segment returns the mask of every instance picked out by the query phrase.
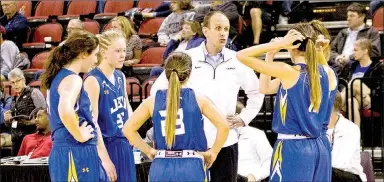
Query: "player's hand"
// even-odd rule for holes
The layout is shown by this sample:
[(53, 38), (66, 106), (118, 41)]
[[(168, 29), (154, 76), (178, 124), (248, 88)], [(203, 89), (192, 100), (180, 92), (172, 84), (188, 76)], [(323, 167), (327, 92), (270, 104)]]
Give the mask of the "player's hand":
[[(270, 56), (275, 56), (280, 50), (281, 49), (277, 49), (273, 50), (266, 53)], [(272, 39), (271, 40), (270, 42), (272, 42), (270, 43), (282, 41), (283, 38), (281, 37), (276, 37)]]
[(293, 45), (294, 42), (298, 40), (303, 41), (305, 38), (301, 33), (296, 30), (293, 29), (289, 31), (280, 42), (283, 44), (283, 48), (286, 49), (292, 49), (297, 48), (302, 44), (299, 44)]
[(146, 153), (147, 157), (151, 160), (153, 160), (155, 157), (157, 153), (157, 150), (156, 150), (152, 148), (151, 149), (149, 152), (150, 153)]
[(232, 116), (227, 116), (226, 118), (229, 123), (229, 125), (231, 129), (236, 128), (242, 127), (246, 125), (245, 124), (243, 120), (237, 115), (230, 115)]
[(317, 51), (324, 51), (324, 49), (328, 47), (330, 42), (330, 40), (329, 39), (325, 39), (324, 35), (319, 35), (317, 38), (316, 43), (315, 41), (315, 46)]
[(208, 168), (210, 168), (216, 159), (218, 154), (218, 153), (212, 151), (212, 149), (210, 149), (205, 152), (199, 152), (202, 156), (203, 154), (204, 160)]
[(102, 165), (104, 168), (108, 176), (110, 181), (112, 182), (117, 180), (117, 175), (116, 170), (114, 165), (110, 159), (104, 161), (102, 161)]
[(80, 129), (81, 139), (77, 140), (82, 143), (83, 143), (87, 141), (92, 138), (94, 138), (94, 133), (93, 135), (94, 129), (91, 125), (88, 125), (87, 127), (88, 122), (84, 121), (80, 127)]

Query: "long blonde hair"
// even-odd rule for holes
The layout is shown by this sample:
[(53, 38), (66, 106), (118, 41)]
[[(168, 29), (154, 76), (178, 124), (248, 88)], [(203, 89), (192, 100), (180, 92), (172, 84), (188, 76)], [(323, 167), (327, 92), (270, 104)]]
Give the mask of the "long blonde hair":
[[(328, 31), (322, 22), (318, 20), (312, 20), (310, 23), (310, 25), (314, 28), (316, 36), (323, 35), (325, 39), (331, 40), (331, 37)], [(323, 52), (324, 52), (325, 61), (328, 61), (330, 58), (331, 51), (330, 44), (329, 46), (325, 48)], [(328, 65), (326, 64), (328, 63), (321, 60), (320, 59), (320, 63), (323, 65)]]
[(178, 111), (180, 107), (180, 95), (181, 85), (187, 81), (190, 75), (192, 67), (192, 62), (190, 57), (185, 53), (177, 52), (173, 52), (175, 53), (170, 54), (166, 61), (165, 66), (165, 73), (169, 83), (167, 94), (166, 120), (165, 127), (166, 135), (165, 137), (167, 146), (170, 150), (173, 145), (175, 139), (175, 135), (177, 115)]
[(100, 49), (97, 55), (97, 57), (98, 61), (96, 65), (98, 65), (101, 63), (102, 59), (102, 52), (108, 49), (108, 46), (112, 44), (112, 42), (119, 39), (119, 38), (123, 38), (125, 41), (125, 38), (123, 34), (121, 32), (113, 30), (109, 30), (107, 31), (106, 31), (101, 34), (96, 35), (99, 41), (99, 49)]
[(300, 51), (305, 51), (304, 54), (305, 59), (307, 66), (307, 70), (309, 77), (310, 95), (311, 105), (314, 111), (318, 112), (320, 107), (322, 96), (322, 90), (320, 82), (320, 75), (318, 67), (320, 62), (319, 59), (315, 44), (317, 38), (317, 34), (315, 30), (311, 24), (309, 23), (300, 23), (294, 26), (296, 27), (292, 28), (294, 29), (301, 33), (306, 39), (298, 49)]
[(117, 22), (122, 28), (122, 33), (125, 34), (125, 38), (128, 40), (130, 39), (132, 35), (136, 35), (137, 34), (135, 30), (132, 27), (132, 26), (127, 18), (122, 16), (118, 16), (114, 18), (111, 20), (111, 24), (113, 22)]

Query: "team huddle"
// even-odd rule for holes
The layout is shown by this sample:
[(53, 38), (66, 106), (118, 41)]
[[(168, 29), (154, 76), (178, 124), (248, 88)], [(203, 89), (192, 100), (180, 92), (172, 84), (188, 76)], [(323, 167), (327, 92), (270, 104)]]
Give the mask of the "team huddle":
[[(270, 181), (331, 181), (331, 150), (330, 143), (326, 135), (337, 87), (337, 76), (327, 63), (330, 53), (330, 35), (320, 21), (296, 24), (284, 37), (274, 38), (271, 42), (254, 46), (237, 52), (224, 48), (228, 37), (229, 19), (222, 12), (213, 12), (204, 17), (203, 32), (207, 39), (201, 46), (188, 51), (171, 53), (166, 60), (163, 72), (152, 87), (151, 95), (133, 112), (126, 91), (125, 75), (120, 71), (125, 59), (126, 39), (119, 31), (110, 30), (96, 36), (90, 33), (81, 31), (71, 34), (64, 44), (54, 49), (47, 61), (46, 71), (42, 76), (42, 85), (48, 89), (47, 98), (49, 118), (51, 128), (53, 144), (49, 159), (49, 172), (52, 181), (137, 181), (133, 151), (133, 146), (137, 147), (152, 160), (148, 181), (236, 181), (237, 169), (237, 152), (222, 151), (223, 147), (237, 145), (229, 140), (229, 135), (235, 135), (238, 127), (244, 126), (243, 122), (228, 121), (228, 117), (223, 115), (216, 100), (200, 93), (200, 89), (193, 86), (203, 78), (201, 74), (204, 68), (198, 65), (204, 62), (192, 51), (201, 47), (210, 54), (227, 51), (234, 57), (230, 60), (223, 59), (224, 64), (236, 64), (253, 74), (253, 70), (260, 73), (260, 92), (266, 94), (277, 94), (272, 125), (273, 131), (279, 135), (274, 147), (270, 173)], [(152, 147), (141, 138), (137, 131), (148, 119), (152, 120), (154, 141)], [(273, 62), (273, 56), (282, 49), (288, 50), (294, 65)], [(220, 165), (222, 160), (231, 160), (232, 165)], [(206, 136), (207, 129), (215, 131), (215, 136)], [(257, 59), (266, 52), (265, 60)], [(84, 78), (80, 77), (78, 73), (85, 73)]]

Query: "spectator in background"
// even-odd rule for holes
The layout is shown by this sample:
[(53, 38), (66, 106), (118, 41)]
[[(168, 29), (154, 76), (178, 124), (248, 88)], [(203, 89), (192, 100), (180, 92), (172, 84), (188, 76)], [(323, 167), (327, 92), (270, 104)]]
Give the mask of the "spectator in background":
[[(346, 90), (342, 84), (339, 88), (342, 92), (343, 101), (346, 102), (348, 101), (349, 111), (349, 118), (352, 118), (352, 112), (354, 115), (354, 121), (356, 125), (360, 127), (361, 118), (360, 117), (360, 108), (362, 102), (364, 109), (368, 109), (370, 108), (376, 111), (380, 111), (384, 104), (380, 102), (383, 96), (380, 90), (381, 85), (379, 80), (369, 80), (363, 81), (363, 83), (359, 80), (354, 81), (351, 87), (351, 83), (354, 79), (359, 78), (377, 78), (384, 77), (384, 63), (377, 61), (372, 61), (371, 58), (373, 51), (372, 41), (364, 38), (363, 38), (356, 41), (354, 47), (354, 52), (353, 52), (355, 63), (345, 65), (341, 72), (339, 78), (346, 80), (349, 84), (348, 83), (349, 87), (348, 91), (353, 88), (353, 96), (349, 98), (345, 98), (345, 94)], [(352, 111), (351, 102), (355, 103)], [(374, 98), (370, 98), (371, 91), (372, 93)], [(361, 91), (360, 89), (360, 84), (363, 84)], [(371, 103), (371, 100), (375, 100), (376, 102)], [(361, 99), (361, 92), (363, 97)]]
[(328, 61), (329, 65), (334, 67), (339, 75), (340, 74), (341, 68), (353, 58), (353, 53), (354, 45), (356, 41), (362, 38), (370, 39), (372, 42), (372, 55), (370, 56), (376, 57), (381, 55), (380, 40), (380, 36), (378, 31), (374, 28), (366, 24), (367, 11), (365, 6), (358, 3), (352, 3), (347, 9), (347, 14), (348, 28), (341, 30), (338, 34), (336, 38), (332, 41), (331, 48), (331, 57)]
[(342, 97), (339, 91), (336, 95), (330, 119), (328, 126), (327, 135), (330, 141), (332, 150), (332, 182), (341, 181), (355, 182), (362, 181), (367, 181), (366, 175), (364, 174), (363, 169), (361, 165), (360, 150), (360, 129), (352, 122), (345, 118), (343, 116), (340, 112), (343, 106), (342, 103)]
[(151, 18), (162, 17), (166, 17), (172, 13), (171, 7), (170, 6), (170, 2), (162, 2), (158, 7), (153, 10), (153, 12), (145, 13), (135, 13), (135, 17), (138, 16), (142, 16), (144, 18)]
[(17, 4), (16, 1), (1, 1), (2, 11), (3, 9), (4, 15), (4, 16), (0, 18), (0, 24), (5, 27), (7, 34), (7, 35), (6, 39), (15, 42), (15, 43), (18, 47), (22, 47), (22, 44), (26, 42), (27, 39), (28, 25), (26, 17), (18, 12), (17, 8)]
[(37, 132), (32, 134), (26, 135), (23, 140), (19, 151), (18, 152), (18, 156), (29, 155), (30, 155), (30, 158), (48, 157), (52, 147), (52, 142), (50, 129), (48, 115), (47, 111), (44, 109), (37, 111), (36, 120), (35, 119), (36, 124)]
[[(84, 30), (84, 23), (79, 19), (71, 19), (68, 23), (67, 27), (66, 31), (67, 29), (67, 37), (73, 33), (80, 30)], [(67, 41), (66, 40), (62, 41), (59, 45), (60, 46), (65, 45), (63, 44)]]
[(161, 25), (159, 29), (157, 34), (158, 36), (158, 42), (159, 42), (161, 46), (166, 46), (169, 42), (170, 40), (175, 38), (179, 33), (181, 31), (183, 22), (193, 20), (194, 14), (195, 16), (195, 12), (191, 10), (193, 7), (191, 3), (191, 0), (172, 0), (170, 5), (171, 7), (172, 13), (168, 16), (165, 19)]
[(34, 116), (38, 110), (42, 108), (46, 108), (46, 104), (45, 99), (43, 95), (40, 90), (30, 87), (26, 85), (26, 81), (23, 72), (19, 69), (15, 67), (8, 75), (9, 82), (10, 82), (12, 87), (16, 92), (18, 96), (15, 96), (11, 106), (11, 109), (4, 114), (4, 119), (6, 126), (13, 128), (11, 132), (12, 136), (12, 152), (15, 156), (19, 150), (22, 140), (26, 134), (30, 134), (36, 131)]
[(6, 80), (4, 76), (2, 75), (0, 75), (0, 126), (0, 138), (1, 144), (0, 142), (0, 147), (11, 146), (12, 142), (11, 141), (11, 137), (9, 129), (6, 126), (5, 128), (4, 120), (4, 116), (5, 112), (9, 110), (11, 105), (12, 99), (6, 92), (5, 94), (4, 87), (5, 87), (4, 83)]
[(234, 36), (238, 34), (237, 27), (238, 29), (239, 18), (239, 14), (237, 8), (235, 4), (231, 2), (224, 2), (224, 0), (214, 0), (211, 2), (211, 6), (205, 6), (201, 8), (199, 8), (199, 12), (197, 12), (194, 18), (194, 20), (199, 22), (203, 22), (204, 17), (210, 12), (216, 11), (220, 11), (224, 13), (228, 18), (230, 22), (230, 25), (229, 38), (233, 39)]
[(384, 6), (384, 1), (380, 0), (372, 0), (370, 3), (370, 12), (369, 10), (370, 14), (370, 17), (373, 18), (374, 14), (379, 8)]
[[(183, 51), (188, 50), (192, 48), (198, 47), (205, 39), (203, 36), (200, 24), (198, 22), (194, 21), (185, 21), (183, 24), (181, 32), (172, 39), (170, 41), (168, 44), (166, 49), (163, 55), (163, 62), (168, 56), (168, 55), (174, 51)], [(153, 67), (151, 71), (150, 76), (151, 77), (159, 76), (163, 70), (163, 68), (161, 67)]]
[(123, 72), (126, 72), (127, 68), (131, 66), (140, 62), (140, 58), (142, 53), (142, 43), (139, 36), (138, 36), (136, 32), (132, 27), (127, 18), (126, 18), (122, 16), (114, 17), (111, 21), (112, 29), (119, 31), (123, 33), (126, 39), (127, 44), (126, 49), (126, 55), (123, 68), (122, 69)]
[[(12, 101), (12, 97), (11, 97), (8, 92), (7, 94), (5, 91), (5, 84), (6, 78), (2, 75), (0, 75), (1, 76), (0, 79), (0, 99), (2, 107), (4, 111), (5, 112), (9, 110), (10, 110)], [(4, 116), (3, 118), (0, 122), (1, 124), (4, 120)]]
[(5, 40), (6, 34), (5, 28), (1, 26), (0, 27), (0, 38), (1, 52), (0, 59), (1, 75), (7, 77), (8, 74), (12, 69), (16, 68), (25, 69), (29, 67), (30, 66), (30, 62), (26, 56), (26, 55), (20, 53), (19, 49), (14, 42), (7, 40)]

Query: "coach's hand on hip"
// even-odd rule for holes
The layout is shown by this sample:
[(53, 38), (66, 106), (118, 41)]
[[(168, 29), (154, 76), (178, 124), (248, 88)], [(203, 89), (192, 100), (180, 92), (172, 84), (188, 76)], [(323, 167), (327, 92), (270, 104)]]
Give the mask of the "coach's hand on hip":
[(233, 129), (233, 128), (237, 128), (245, 126), (245, 124), (243, 120), (238, 116), (240, 115), (235, 114), (237, 115), (231, 115), (226, 117), (227, 121), (228, 120), (230, 128)]

